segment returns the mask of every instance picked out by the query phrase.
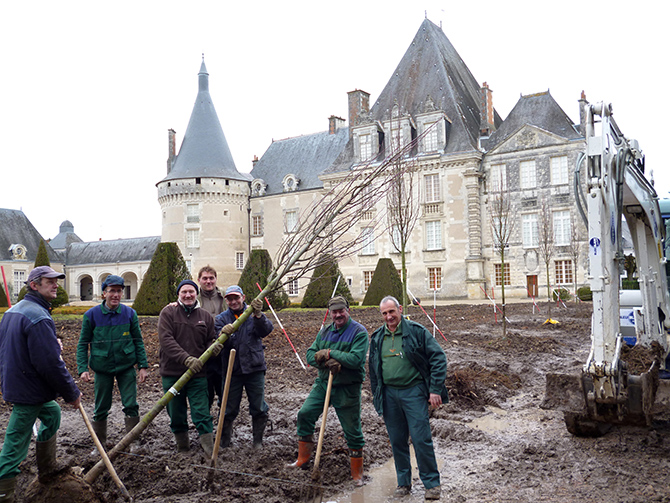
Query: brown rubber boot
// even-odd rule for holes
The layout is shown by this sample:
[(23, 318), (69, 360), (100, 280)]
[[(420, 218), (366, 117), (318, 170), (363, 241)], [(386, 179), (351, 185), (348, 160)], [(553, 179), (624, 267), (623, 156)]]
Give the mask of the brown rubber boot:
[(363, 448), (355, 450), (350, 450), (350, 463), (352, 479), (353, 479), (356, 486), (363, 486)]
[(15, 500), (14, 495), (15, 494), (16, 478), (12, 477), (10, 478), (5, 478), (0, 480), (0, 503), (14, 503)]
[(290, 467), (306, 468), (311, 456), (313, 445), (313, 440), (311, 436), (299, 437), (299, 448), (298, 457), (296, 461), (288, 465)]
[(44, 483), (49, 482), (53, 476), (70, 467), (66, 464), (62, 463), (57, 463), (56, 457), (57, 447), (57, 436), (53, 435), (49, 440), (42, 442), (36, 442), (36, 459), (38, 470), (39, 483)]
[(190, 450), (190, 446), (189, 435), (187, 431), (185, 432), (174, 433), (175, 438), (177, 445), (177, 452), (186, 452)]

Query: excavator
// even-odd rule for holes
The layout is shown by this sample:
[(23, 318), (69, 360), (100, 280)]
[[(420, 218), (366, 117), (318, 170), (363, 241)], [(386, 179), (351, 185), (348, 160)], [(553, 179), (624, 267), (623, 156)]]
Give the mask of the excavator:
[[(586, 117), (586, 149), (578, 161), (575, 174), (575, 192), (579, 211), (587, 226), (589, 267), (588, 278), (592, 294), (593, 310), (591, 328), (591, 348), (580, 375), (548, 374), (545, 406), (562, 410), (568, 432), (578, 436), (599, 436), (605, 434), (614, 424), (647, 425), (670, 414), (670, 356), (670, 296), (668, 289), (665, 247), (666, 229), (657, 194), (652, 184), (645, 175), (645, 159), (637, 141), (624, 136), (614, 120), (611, 103), (587, 104)], [(637, 263), (641, 305), (634, 310), (635, 337), (623, 337), (620, 325), (620, 280), (624, 261), (622, 227), (624, 217), (629, 229)], [(637, 346), (650, 356), (647, 370), (637, 375), (630, 371), (628, 363), (622, 357), (625, 344)], [(585, 166), (585, 178), (580, 172)]]

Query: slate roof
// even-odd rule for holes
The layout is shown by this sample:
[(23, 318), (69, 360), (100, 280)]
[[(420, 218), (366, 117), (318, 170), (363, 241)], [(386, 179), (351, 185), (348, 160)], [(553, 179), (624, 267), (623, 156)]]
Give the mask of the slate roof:
[(82, 242), (82, 239), (74, 233), (74, 226), (69, 220), (65, 220), (67, 221), (62, 222), (59, 229), (59, 233), (57, 236), (50, 240), (49, 244), (56, 250), (66, 249), (71, 243)]
[(71, 244), (67, 251), (67, 266), (93, 264), (112, 264), (120, 262), (150, 261), (160, 241), (160, 236), (136, 238), (103, 241), (83, 242)]
[(179, 152), (169, 173), (162, 181), (178, 179), (199, 177), (206, 178), (225, 178), (239, 180), (249, 180), (248, 175), (239, 173), (234, 162), (209, 92), (209, 76), (203, 59), (198, 76), (199, 82), (199, 89), (189, 122)]
[(252, 179), (261, 178), (267, 185), (265, 195), (283, 193), (282, 179), (288, 174), (293, 174), (300, 180), (297, 190), (306, 190), (323, 187), (323, 183), (317, 177), (332, 164), (345, 147), (349, 139), (349, 131), (348, 127), (342, 127), (332, 134), (327, 131), (303, 136), (274, 141), (251, 171)]
[[(8, 250), (12, 244), (23, 244), (26, 248), (26, 257), (27, 261), (34, 263), (40, 242), (43, 238), (23, 212), (19, 210), (5, 209), (0, 209), (0, 260), (12, 260), (12, 253)], [(46, 243), (47, 254), (51, 262), (62, 262), (63, 258), (61, 254), (57, 252), (51, 247), (49, 243)]]
[[(392, 108), (397, 101), (401, 114), (408, 113), (413, 116), (425, 112), (426, 99), (429, 96), (437, 109), (444, 110), (452, 124), (445, 153), (451, 153), (478, 150), (481, 115), (481, 87), (440, 27), (425, 18), (412, 42), (380, 95), (370, 110), (371, 119), (381, 121), (390, 119)], [(353, 147), (347, 146), (346, 152), (328, 172), (333, 172), (348, 169), (353, 161)], [(494, 109), (494, 123), (497, 127), (503, 121)]]
[(576, 129), (573, 122), (553, 98), (549, 91), (521, 96), (507, 117), (496, 131), (492, 133), (488, 139), (482, 141), (482, 147), (487, 150), (491, 150), (505, 141), (525, 125), (535, 126), (569, 140), (584, 138)]

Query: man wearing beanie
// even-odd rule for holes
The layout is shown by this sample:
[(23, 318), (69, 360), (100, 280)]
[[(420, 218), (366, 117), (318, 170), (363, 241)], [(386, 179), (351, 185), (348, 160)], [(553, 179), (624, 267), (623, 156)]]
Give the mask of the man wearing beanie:
[[(123, 408), (126, 434), (139, 422), (139, 407), (137, 401), (137, 379), (141, 384), (146, 380), (148, 365), (145, 349), (136, 312), (131, 308), (121, 303), (124, 286), (124, 279), (116, 275), (108, 275), (102, 285), (103, 302), (87, 311), (84, 315), (77, 351), (77, 361), (78, 373), (84, 382), (94, 381), (95, 405), (93, 421), (93, 428), (99, 440), (105, 445), (107, 438), (107, 419), (112, 403), (113, 388), (115, 378), (117, 383)], [(89, 366), (95, 373), (95, 380), (89, 370)], [(139, 370), (138, 378), (135, 369), (136, 364)]]
[[(163, 390), (166, 394), (189, 368), (193, 373), (193, 377), (167, 405), (167, 410), (171, 420), (170, 426), (176, 440), (178, 452), (188, 451), (190, 447), (188, 431), (187, 412), (190, 405), (191, 419), (200, 437), (200, 443), (207, 456), (211, 456), (213, 449), (213, 425), (209, 409), (206, 374), (199, 358), (215, 340), (214, 318), (205, 310), (200, 308), (197, 300), (198, 286), (193, 280), (183, 280), (177, 288), (178, 301), (163, 308), (159, 316), (158, 331), (160, 346), (160, 372), (162, 379)], [(212, 352), (216, 357), (220, 352), (223, 345), (217, 342)]]

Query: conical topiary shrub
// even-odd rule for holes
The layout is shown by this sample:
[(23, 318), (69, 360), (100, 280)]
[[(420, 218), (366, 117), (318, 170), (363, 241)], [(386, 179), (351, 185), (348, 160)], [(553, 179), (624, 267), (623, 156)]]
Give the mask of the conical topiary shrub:
[(307, 288), (301, 304), (301, 308), (325, 308), (332, 295), (338, 277), (340, 278), (335, 295), (340, 295), (346, 298), (351, 305), (353, 298), (346, 282), (342, 275), (336, 262), (333, 257), (329, 255), (325, 255), (314, 271), (312, 278)]
[[(267, 284), (267, 279), (272, 269), (272, 260), (267, 250), (263, 249), (256, 249), (251, 251), (250, 257), (245, 266), (237, 285), (242, 288), (248, 302), (256, 297), (260, 292), (256, 284), (257, 282), (263, 289)], [(284, 308), (290, 305), (290, 300), (283, 288), (271, 292), (267, 298), (275, 310)], [(264, 309), (267, 309), (267, 305), (264, 301)]]
[(395, 266), (390, 258), (380, 258), (367, 291), (362, 305), (367, 306), (378, 306), (383, 298), (389, 295), (393, 296), (402, 303), (402, 282)]
[(167, 304), (176, 300), (177, 296), (176, 290), (180, 282), (185, 279), (192, 279), (182, 255), (176, 243), (159, 243), (137, 294), (133, 307), (138, 314), (145, 315), (158, 315)]

